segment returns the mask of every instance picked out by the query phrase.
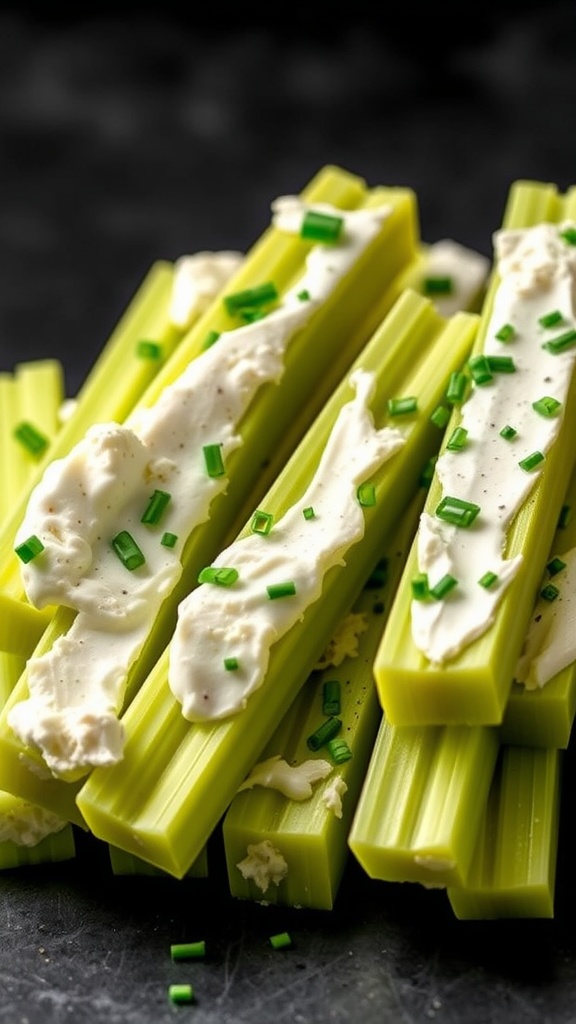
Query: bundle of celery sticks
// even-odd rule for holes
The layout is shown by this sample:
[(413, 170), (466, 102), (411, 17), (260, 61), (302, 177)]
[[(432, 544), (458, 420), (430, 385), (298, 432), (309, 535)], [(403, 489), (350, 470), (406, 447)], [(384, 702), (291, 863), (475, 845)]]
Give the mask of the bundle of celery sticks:
[[(0, 373), (1, 514), (0, 547), (0, 867), (12, 867), (74, 857), (76, 829), (88, 830), (108, 848), (113, 872), (201, 876), (210, 871), (208, 841), (219, 829), (225, 851), (229, 891), (234, 898), (330, 910), (350, 856), (374, 879), (443, 887), (458, 918), (553, 917), (562, 766), (576, 706), (576, 683), (571, 660), (544, 685), (529, 689), (514, 677), (538, 600), (568, 600), (561, 589), (564, 554), (574, 547), (576, 482), (570, 439), (576, 424), (575, 382), (562, 403), (548, 396), (545, 412), (559, 427), (507, 532), (505, 556), (521, 560), (521, 570), (498, 602), (486, 631), (444, 664), (426, 658), (412, 640), (410, 622), (415, 600), (435, 606), (460, 600), (456, 578), (448, 572), (431, 588), (419, 562), (419, 524), (441, 506), (441, 455), (472, 445), (462, 424), (468, 396), (482, 388), (489, 400), (493, 376), (514, 371), (512, 326), (506, 333), (506, 357), (486, 356), (487, 334), (501, 285), (497, 264), (447, 240), (430, 246), (420, 239), (417, 197), (409, 188), (374, 187), (339, 167), (327, 166), (298, 195), (274, 204), (270, 227), (246, 254), (203, 254), (153, 265), (73, 402), (65, 399), (62, 366), (51, 358)], [(179, 537), (159, 515), (129, 538), (139, 558), (123, 562), (127, 581), (147, 577), (146, 543), (162, 543), (179, 568), (113, 690), (92, 706), (66, 676), (65, 650), (92, 643), (90, 620), (69, 600), (35, 607), (26, 584), (50, 565), (52, 536), (44, 521), (15, 543), (49, 466), (72, 466), (92, 425), (120, 424), (143, 445), (142, 423), (183, 387), (222, 390), (225, 372), (237, 373), (252, 338), (281, 352), (281, 368), (258, 381), (232, 426), (234, 442), (209, 481), (207, 506)], [(242, 611), (245, 551), (259, 550), (280, 565), (295, 518), (307, 539), (315, 530), (325, 547), (263, 603), (266, 631), (260, 681), (229, 714), (187, 717), (171, 681), (171, 656), (188, 601), (200, 631), (209, 601), (233, 597)], [(515, 182), (506, 201), (502, 228), (511, 235), (544, 224), (557, 225), (568, 248), (576, 238), (576, 197), (545, 183)], [(113, 757), (88, 744), (57, 730), (71, 714), (91, 723), (104, 704), (103, 722), (117, 724), (122, 749)], [(347, 540), (321, 501), (332, 472), (356, 533)], [(362, 470), (347, 430), (394, 447)], [(574, 342), (571, 307), (558, 311), (559, 359), (567, 362)], [(242, 658), (224, 657), (223, 685), (232, 691), (244, 680)], [(48, 693), (44, 666), (56, 663), (66, 685)], [(238, 637), (240, 613), (223, 614), (222, 634)], [(34, 721), (28, 733), (20, 726), (27, 706)], [(479, 383), (479, 364), (494, 371)], [(484, 589), (501, 585), (494, 572)], [(119, 537), (120, 520), (106, 543)], [(294, 601), (308, 588), (308, 602)]]

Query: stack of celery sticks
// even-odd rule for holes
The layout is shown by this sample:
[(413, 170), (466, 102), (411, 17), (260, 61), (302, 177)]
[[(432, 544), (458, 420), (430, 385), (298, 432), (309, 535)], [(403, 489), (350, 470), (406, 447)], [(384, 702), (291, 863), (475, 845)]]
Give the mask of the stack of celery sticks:
[[(524, 555), (523, 569), (504, 597), (485, 636), (442, 667), (427, 662), (411, 641), (410, 616), (419, 572), (417, 542), (422, 514), (437, 509), (443, 492), (437, 469), (445, 449), (463, 434), (464, 391), (453, 397), (456, 379), (470, 392), (501, 280), (482, 257), (449, 242), (428, 247), (419, 237), (417, 198), (409, 188), (375, 187), (337, 166), (322, 169), (300, 194), (274, 203), (271, 226), (244, 257), (232, 254), (208, 274), (212, 253), (153, 266), (64, 417), (61, 369), (55, 361), (23, 366), (0, 378), (5, 503), (0, 536), (1, 665), (4, 697), (0, 721), (0, 864), (8, 866), (74, 856), (74, 828), (86, 829), (108, 846), (114, 872), (167, 873), (177, 879), (210, 871), (207, 841), (220, 828), (224, 844), (230, 893), (238, 898), (329, 909), (333, 905), (347, 860), (352, 854), (372, 878), (444, 887), (457, 917), (552, 916), (563, 751), (568, 744), (574, 710), (572, 668), (566, 667), (541, 689), (514, 682), (515, 669), (545, 575), (559, 592), (563, 553), (571, 548), (572, 457), (567, 442), (576, 414), (573, 394), (554, 412), (561, 428), (506, 539), (511, 553)], [(26, 583), (43, 579), (53, 559), (48, 521), (30, 519), (31, 500), (52, 466), (78, 465), (89, 427), (113, 422), (145, 445), (144, 425), (186, 386), (192, 405), (213, 388), (215, 404), (229, 372), (241, 391), (243, 359), (273, 346), (279, 365), (267, 376), (261, 371), (230, 427), (233, 438), (216, 473), (208, 471), (207, 498), (195, 519), (185, 510), (181, 532), (170, 532), (170, 519), (130, 527), (137, 563), (125, 561), (126, 589), (153, 572), (147, 545), (164, 542), (178, 569), (110, 687), (93, 698), (72, 685), (74, 658), (98, 636), (112, 649), (127, 638), (67, 599), (34, 607)], [(217, 715), (188, 713), (170, 675), (188, 604), (205, 648), (211, 607), (221, 608), (224, 650), (205, 669), (220, 694), (242, 689), (248, 669), (225, 645), (245, 615), (265, 621), (258, 679), (232, 709)], [(502, 225), (510, 233), (548, 222), (562, 226), (567, 246), (575, 199), (550, 186), (519, 181), (511, 190)], [(316, 554), (251, 611), (250, 571), (261, 557), (286, 574), (295, 557), (289, 543), (293, 533)], [(108, 549), (123, 525), (125, 497), (102, 527)], [(457, 601), (454, 591), (417, 596), (428, 603)], [(112, 722), (120, 746), (102, 753)], [(65, 678), (66, 686), (47, 691), (49, 673)], [(572, 310), (564, 308), (561, 331), (570, 336)], [(93, 732), (66, 733), (70, 718)], [(27, 706), (35, 722), (28, 733), (21, 726)], [(16, 544), (24, 520), (30, 532)]]

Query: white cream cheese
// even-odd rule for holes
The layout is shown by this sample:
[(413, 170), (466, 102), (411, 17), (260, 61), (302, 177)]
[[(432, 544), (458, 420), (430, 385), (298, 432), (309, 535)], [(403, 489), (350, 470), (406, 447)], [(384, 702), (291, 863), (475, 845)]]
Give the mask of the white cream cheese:
[(576, 548), (572, 548), (558, 557), (565, 566), (542, 586), (554, 586), (558, 592), (554, 600), (540, 596), (536, 603), (523, 649), (516, 669), (515, 680), (529, 689), (541, 688), (559, 672), (576, 661), (576, 632), (574, 625), (576, 610)]
[(359, 650), (359, 636), (368, 629), (368, 618), (366, 614), (352, 612), (344, 617), (315, 666), (315, 670), (322, 671), (330, 666), (337, 667), (348, 657), (357, 657)]
[[(186, 719), (197, 721), (220, 719), (243, 709), (250, 695), (264, 683), (271, 646), (302, 618), (306, 609), (321, 596), (324, 575), (332, 566), (344, 564), (344, 556), (364, 534), (364, 514), (357, 497), (357, 488), (402, 447), (405, 439), (397, 428), (376, 429), (368, 404), (374, 388), (374, 375), (358, 369), (349, 376), (356, 393), (353, 399), (341, 408), (312, 481), (299, 502), (292, 506), (265, 537), (256, 532), (242, 537), (218, 555), (212, 566), (234, 568), (239, 576), (228, 588), (211, 583), (203, 583), (180, 603), (177, 626), (170, 646), (169, 683)], [(294, 584), (295, 593), (271, 600), (267, 588), (288, 581)], [(234, 659), (234, 670), (227, 670), (225, 659)], [(306, 507), (314, 510), (313, 518), (304, 517)]]
[(245, 880), (253, 880), (255, 884), (264, 894), (272, 884), (278, 886), (288, 873), (288, 864), (279, 850), (268, 840), (264, 840), (256, 844), (248, 844), (246, 857), (236, 865)]
[[(534, 486), (541, 469), (524, 470), (519, 463), (536, 451), (546, 455), (558, 434), (562, 418), (562, 405), (555, 415), (545, 416), (534, 410), (533, 403), (545, 397), (566, 402), (576, 356), (575, 344), (555, 355), (541, 346), (575, 328), (576, 247), (566, 243), (560, 234), (567, 225), (543, 224), (523, 230), (501, 231), (494, 236), (500, 280), (486, 334), (484, 355), (512, 357), (515, 372), (495, 372), (490, 384), (474, 385), (462, 408), (462, 427), (468, 432), (465, 447), (458, 451), (443, 450), (436, 465), (443, 496), (455, 497), (479, 506), (480, 511), (470, 527), (453, 526), (433, 514), (422, 513), (417, 539), (419, 572), (427, 573), (431, 588), (448, 573), (457, 579), (457, 586), (442, 600), (412, 600), (412, 630), (414, 643), (434, 663), (441, 664), (454, 657), (489, 627), (505, 590), (521, 567), (522, 555), (507, 559), (504, 555), (508, 527)], [(515, 334), (507, 343), (497, 339), (496, 332), (509, 323)], [(560, 311), (562, 320), (551, 327), (542, 326), (539, 319)], [(496, 573), (497, 582), (487, 589), (477, 582), (488, 572)], [(505, 440), (499, 432), (509, 425), (517, 431), (512, 440)]]
[(291, 765), (278, 754), (255, 765), (245, 780), (238, 788), (238, 792), (258, 786), (275, 789), (290, 799), (300, 802), (311, 798), (313, 791), (313, 784), (327, 777), (332, 771), (332, 765), (327, 761), (320, 758), (307, 760), (295, 765)]
[[(52, 462), (34, 491), (15, 540), (17, 545), (36, 535), (45, 547), (41, 554), (22, 567), (23, 582), (30, 601), (38, 607), (62, 604), (79, 612), (70, 628), (44, 655), (32, 658), (28, 666), (29, 699), (16, 704), (10, 711), (9, 724), (22, 741), (38, 749), (52, 774), (66, 778), (77, 778), (92, 766), (112, 764), (122, 758), (123, 730), (118, 718), (128, 672), (141, 650), (161, 604), (181, 575), (181, 554), (186, 539), (195, 527), (208, 519), (213, 498), (227, 489), (228, 475), (208, 476), (204, 461), (203, 446), (218, 446), (225, 470), (229, 454), (243, 442), (237, 428), (261, 385), (282, 378), (286, 351), (292, 339), (341, 280), (376, 235), (388, 214), (388, 209), (341, 211), (322, 205), (322, 212), (331, 212), (343, 219), (342, 239), (337, 244), (312, 246), (303, 276), (267, 316), (221, 334), (217, 343), (195, 358), (173, 384), (165, 388), (155, 405), (135, 413), (125, 425), (110, 423), (93, 426), (67, 457)], [(128, 531), (146, 557), (144, 564), (130, 572), (119, 560), (110, 543), (122, 531)], [(274, 222), (287, 232), (296, 216), (298, 231), (309, 206), (296, 199), (286, 197), (275, 204)], [(156, 489), (171, 495), (159, 526), (142, 525), (142, 514)], [(173, 548), (160, 543), (165, 532), (177, 538)]]
[(32, 847), (48, 836), (59, 832), (69, 823), (58, 816), (23, 799), (11, 797), (9, 807), (1, 806), (0, 815), (0, 843), (9, 841), (21, 846)]
[(328, 783), (324, 789), (321, 798), (327, 809), (333, 813), (337, 818), (341, 819), (343, 815), (343, 811), (342, 800), (348, 789), (346, 782), (340, 775), (335, 775)]
[(245, 257), (240, 252), (223, 250), (217, 252), (203, 251), (190, 255), (183, 256), (176, 260), (174, 267), (174, 276), (169, 313), (170, 322), (185, 331), (196, 318), (203, 314), (218, 293), (226, 285)]
[(451, 286), (447, 292), (438, 292), (430, 296), (441, 315), (447, 318), (462, 310), (470, 309), (474, 303), (482, 294), (490, 268), (490, 262), (487, 257), (451, 239), (442, 239), (428, 247), (426, 251), (426, 276), (433, 278), (448, 278)]

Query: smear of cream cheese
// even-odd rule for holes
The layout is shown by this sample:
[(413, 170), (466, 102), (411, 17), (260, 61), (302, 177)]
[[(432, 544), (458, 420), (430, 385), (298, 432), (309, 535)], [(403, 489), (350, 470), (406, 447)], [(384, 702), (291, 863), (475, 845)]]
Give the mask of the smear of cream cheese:
[[(322, 204), (321, 210), (343, 217), (343, 234), (339, 244), (312, 246), (303, 275), (266, 317), (221, 334), (216, 344), (198, 356), (152, 406), (132, 415), (126, 424), (107, 423), (94, 426), (66, 457), (52, 462), (32, 494), (15, 541), (17, 545), (36, 534), (45, 546), (40, 556), (21, 567), (27, 597), (35, 606), (64, 605), (79, 612), (70, 628), (45, 654), (31, 659), (28, 666), (29, 699), (16, 704), (9, 713), (9, 725), (23, 742), (39, 750), (50, 772), (64, 778), (78, 778), (91, 767), (114, 763), (122, 757), (124, 734), (118, 718), (129, 670), (139, 654), (161, 605), (181, 575), (181, 553), (188, 534), (208, 518), (212, 499), (227, 488), (228, 476), (209, 477), (205, 469), (203, 446), (219, 445), (225, 469), (227, 458), (243, 442), (237, 428), (262, 383), (281, 380), (285, 354), (293, 337), (327, 297), (379, 231), (389, 212), (388, 208), (344, 212)], [(274, 222), (284, 231), (299, 230), (309, 206), (297, 198), (285, 197), (274, 204)], [(112, 550), (111, 539), (126, 529), (145, 554), (145, 565), (128, 572)], [(169, 492), (170, 500), (158, 527), (142, 525), (141, 517), (154, 490)], [(178, 537), (173, 548), (160, 543), (165, 531)]]
[[(523, 557), (505, 558), (506, 535), (510, 522), (530, 494), (541, 468), (528, 472), (518, 464), (537, 450), (546, 455), (558, 435), (563, 410), (548, 418), (535, 411), (533, 403), (546, 396), (563, 403), (567, 397), (576, 356), (576, 345), (552, 355), (542, 344), (575, 328), (576, 248), (563, 240), (562, 231), (569, 226), (543, 223), (529, 229), (502, 231), (494, 235), (499, 279), (483, 352), (489, 356), (509, 356), (514, 360), (515, 372), (495, 372), (490, 384), (474, 386), (462, 409), (462, 425), (468, 435), (463, 451), (444, 450), (436, 463), (443, 496), (457, 497), (481, 507), (477, 517), (469, 528), (456, 527), (429, 513), (422, 513), (417, 539), (419, 571), (427, 573), (431, 587), (449, 572), (459, 583), (444, 600), (412, 601), (412, 633), (415, 644), (432, 662), (443, 664), (488, 630), (505, 590), (520, 568)], [(497, 339), (497, 332), (507, 323), (514, 327), (514, 337), (506, 343)], [(540, 319), (557, 310), (563, 319), (552, 327), (541, 326)], [(477, 582), (488, 571), (497, 574), (498, 582), (488, 589)], [(505, 440), (499, 432), (508, 425), (518, 432), (512, 440)]]
[(544, 584), (542, 590), (548, 585), (556, 587), (557, 595), (553, 600), (540, 596), (536, 603), (515, 675), (516, 682), (521, 683), (528, 689), (541, 688), (557, 674), (576, 660), (576, 631), (574, 627), (576, 608), (576, 547), (558, 556), (564, 567)]
[(447, 318), (462, 310), (469, 309), (474, 301), (481, 295), (487, 279), (490, 268), (490, 262), (487, 257), (451, 239), (442, 239), (428, 247), (426, 254), (426, 276), (436, 278), (449, 278), (451, 286), (448, 292), (431, 295), (440, 314)]
[[(404, 445), (404, 437), (395, 427), (376, 429), (368, 404), (374, 389), (374, 376), (360, 369), (349, 376), (356, 394), (340, 411), (313, 478), (300, 501), (291, 507), (266, 536), (256, 533), (243, 536), (219, 554), (212, 565), (237, 569), (239, 579), (229, 588), (205, 582), (180, 603), (177, 626), (170, 646), (169, 684), (187, 719), (197, 721), (220, 719), (240, 711), (265, 679), (271, 646), (302, 618), (306, 609), (321, 596), (324, 576), (332, 566), (344, 564), (344, 556), (364, 534), (364, 514), (357, 497), (357, 488)], [(271, 600), (266, 587), (287, 581), (295, 583), (295, 594)], [(227, 670), (224, 659), (237, 659), (237, 669)], [(314, 511), (314, 518), (305, 518), (303, 511), (310, 506)]]
[(218, 252), (203, 251), (190, 255), (183, 256), (176, 260), (174, 267), (174, 276), (169, 313), (169, 322), (182, 329), (187, 329), (195, 318), (203, 314), (219, 291), (224, 287), (245, 258), (241, 252), (223, 250)]

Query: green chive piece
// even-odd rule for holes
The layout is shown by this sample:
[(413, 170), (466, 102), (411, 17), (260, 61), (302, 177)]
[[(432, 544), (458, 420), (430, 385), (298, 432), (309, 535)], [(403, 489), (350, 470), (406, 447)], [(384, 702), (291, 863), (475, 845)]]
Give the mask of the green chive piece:
[(227, 587), (231, 586), (237, 581), (239, 574), (235, 568), (231, 567), (219, 567), (210, 566), (202, 568), (198, 576), (198, 583), (212, 583), (221, 586)]
[(488, 384), (493, 380), (493, 377), (487, 357), (483, 355), (478, 355), (470, 358), (468, 364), (472, 378), (475, 384), (481, 386)]
[(271, 584), (266, 587), (268, 597), (272, 600), (293, 596), (296, 594), (296, 587), (294, 581), (284, 581), (276, 584)]
[(443, 576), (429, 591), (431, 597), (437, 600), (441, 600), (443, 598), (456, 587), (458, 582), (455, 577), (448, 573)]
[(559, 354), (576, 343), (576, 329), (572, 329), (544, 343), (541, 347), (554, 354)]
[(273, 514), (260, 510), (256, 510), (252, 518), (250, 526), (251, 532), (263, 535), (267, 535), (270, 533), (273, 523)]
[(226, 473), (222, 456), (221, 444), (211, 444), (203, 446), (203, 450), (206, 470), (211, 479), (222, 476)]
[(418, 404), (416, 396), (407, 396), (400, 398), (389, 398), (387, 404), (389, 416), (394, 416), (411, 414), (416, 412)]
[(382, 558), (376, 565), (366, 583), (366, 589), (378, 589), (384, 586), (388, 578), (388, 562), (387, 558)]
[(238, 670), (239, 666), (239, 662), (237, 658), (233, 656), (230, 656), (223, 659), (224, 666), (227, 671), (234, 671)]
[(315, 518), (315, 512), (312, 506), (308, 506), (303, 509), (303, 513), (304, 519), (309, 520)]
[(550, 576), (556, 575), (566, 567), (566, 563), (559, 557), (555, 557), (547, 564), (546, 568)]
[(202, 350), (206, 350), (210, 348), (220, 337), (220, 332), (214, 330), (210, 330), (206, 335), (202, 344)]
[(464, 428), (460, 426), (455, 428), (447, 442), (446, 448), (451, 451), (461, 451), (466, 446), (468, 431)]
[(516, 330), (514, 326), (509, 323), (505, 323), (495, 334), (495, 338), (500, 341), (504, 342), (508, 342), (512, 340), (516, 337)]
[(430, 419), (434, 425), (441, 429), (445, 428), (451, 415), (450, 409), (446, 406), (440, 405), (432, 412)]
[(322, 713), (329, 716), (339, 715), (341, 710), (341, 696), (340, 681), (336, 679), (323, 681), (322, 690)]
[(27, 564), (39, 555), (44, 550), (44, 546), (40, 539), (35, 535), (31, 535), (27, 540), (19, 544), (15, 549), (16, 554), (24, 564)]
[(206, 950), (206, 944), (204, 940), (194, 942), (171, 944), (170, 951), (172, 960), (177, 961), (199, 959), (205, 956)]
[(567, 244), (572, 245), (576, 245), (576, 227), (568, 227), (560, 232), (559, 235)]
[(427, 460), (420, 474), (419, 481), (419, 486), (426, 489), (429, 487), (433, 479), (437, 460), (437, 455), (433, 455)]
[(142, 339), (138, 341), (136, 348), (136, 353), (139, 358), (154, 360), (160, 359), (162, 355), (162, 348), (161, 344), (155, 341)]
[(519, 467), (526, 471), (530, 472), (537, 468), (545, 459), (545, 456), (541, 451), (535, 451), (525, 458), (519, 461)]
[(445, 496), (440, 502), (436, 509), (436, 515), (444, 521), (455, 525), (467, 528), (473, 523), (480, 511), (480, 506), (474, 503), (463, 500), (453, 496)]
[(492, 588), (498, 580), (498, 575), (491, 571), (486, 571), (478, 581), (479, 585), (486, 589)]
[(468, 378), (462, 371), (455, 371), (450, 374), (445, 396), (447, 401), (452, 405), (457, 404), (462, 402), (465, 396), (468, 383)]
[(171, 532), (165, 532), (161, 539), (161, 545), (169, 548), (173, 548), (176, 544), (178, 539), (177, 535)]
[(292, 941), (290, 934), (287, 931), (270, 936), (269, 939), (270, 945), (277, 950), (291, 947)]
[(536, 412), (547, 418), (551, 418), (555, 416), (561, 408), (562, 404), (560, 401), (549, 396), (544, 396), (532, 403), (532, 406)]
[(40, 456), (45, 452), (49, 444), (48, 438), (29, 422), (23, 422), (14, 428), (14, 436), (33, 456)]
[(148, 525), (154, 525), (158, 524), (167, 506), (171, 499), (170, 493), (162, 490), (156, 489), (153, 493), (150, 499), (147, 507), (141, 519), (142, 523)]
[(538, 319), (538, 323), (545, 328), (550, 328), (558, 325), (563, 319), (563, 314), (558, 310), (554, 310), (542, 316)]
[(228, 313), (232, 315), (239, 312), (264, 305), (278, 299), (278, 293), (274, 282), (267, 282), (258, 286), (225, 296), (223, 300)]
[(339, 239), (343, 228), (344, 218), (319, 212), (314, 210), (310, 210), (305, 213), (300, 230), (300, 235), (303, 239), (325, 243), (336, 243)]
[(553, 584), (550, 583), (541, 589), (540, 593), (540, 597), (545, 600), (549, 602), (553, 601), (558, 597), (560, 592), (558, 588)]
[(517, 431), (513, 426), (506, 424), (500, 431), (500, 436), (506, 440), (511, 440), (517, 436)]
[(317, 751), (338, 734), (342, 726), (342, 721), (335, 716), (331, 716), (322, 723), (307, 739), (307, 746), (312, 751)]
[(240, 314), (245, 323), (247, 324), (256, 322), (264, 318), (267, 314), (265, 310), (259, 308), (257, 309), (245, 309), (240, 311)]
[(374, 507), (376, 504), (376, 493), (375, 486), (370, 483), (362, 483), (357, 490), (357, 497), (359, 504), (363, 507)]
[(304, 289), (297, 293), (297, 298), (302, 302), (311, 300), (310, 299), (310, 293), (308, 289)]
[(425, 573), (419, 573), (411, 580), (411, 586), (412, 596), (414, 600), (424, 600), (428, 598), (429, 594), (429, 584), (428, 575)]
[(328, 741), (326, 748), (328, 755), (335, 764), (340, 764), (344, 763), (352, 758), (352, 753), (348, 744), (343, 738), (338, 737)]
[(423, 290), (425, 295), (445, 295), (452, 294), (454, 283), (452, 277), (447, 275), (443, 276), (436, 276), (432, 275), (424, 278), (423, 285)]
[(557, 529), (565, 529), (571, 521), (572, 517), (572, 507), (568, 504), (564, 504), (560, 511), (557, 525)]
[(194, 1002), (194, 991), (191, 984), (181, 984), (171, 984), (168, 988), (168, 995), (171, 1002), (175, 1004), (188, 1004)]
[(114, 550), (120, 560), (127, 569), (131, 571), (142, 566), (145, 562), (145, 556), (134, 539), (128, 531), (122, 531), (113, 538), (111, 543)]
[(489, 370), (494, 373), (512, 373), (516, 371), (516, 367), (513, 358), (508, 356), (490, 355), (487, 358), (488, 366)]

